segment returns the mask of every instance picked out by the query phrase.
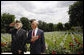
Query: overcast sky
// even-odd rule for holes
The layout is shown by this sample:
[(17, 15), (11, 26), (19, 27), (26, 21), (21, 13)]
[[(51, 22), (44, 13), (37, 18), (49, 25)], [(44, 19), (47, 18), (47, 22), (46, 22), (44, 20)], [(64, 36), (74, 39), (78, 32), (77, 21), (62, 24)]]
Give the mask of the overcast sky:
[(69, 5), (71, 5), (75, 2), (77, 1), (1, 1), (1, 14), (5, 13), (9, 13), (15, 15), (16, 19), (17, 20), (18, 20), (22, 17), (27, 17), (29, 19), (36, 19), (38, 21), (39, 20), (44, 21), (48, 23), (51, 23), (56, 24), (60, 22), (64, 23), (63, 24), (69, 21), (69, 14), (68, 16)]

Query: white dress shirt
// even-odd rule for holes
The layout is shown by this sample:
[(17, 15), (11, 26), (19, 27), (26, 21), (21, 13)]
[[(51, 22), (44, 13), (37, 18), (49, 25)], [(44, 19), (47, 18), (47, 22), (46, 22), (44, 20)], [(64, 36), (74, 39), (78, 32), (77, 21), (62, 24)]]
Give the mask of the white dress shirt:
[[(38, 29), (37, 27), (35, 30), (35, 37), (36, 36)], [(33, 32), (34, 30), (32, 30), (32, 35), (33, 37)]]

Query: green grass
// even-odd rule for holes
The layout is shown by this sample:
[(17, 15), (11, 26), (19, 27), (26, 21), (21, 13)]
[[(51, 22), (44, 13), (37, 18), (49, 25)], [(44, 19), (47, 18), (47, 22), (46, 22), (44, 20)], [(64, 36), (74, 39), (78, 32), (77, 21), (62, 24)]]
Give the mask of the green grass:
[(83, 44), (82, 36), (83, 38), (83, 36), (79, 34), (73, 34), (74, 38), (76, 38), (78, 42), (81, 42), (79, 43)]
[(72, 42), (73, 44), (73, 42), (72, 38), (70, 34), (68, 34), (65, 41), (64, 46), (65, 47), (67, 48), (65, 49), (69, 49), (69, 42)]
[[(2, 38), (8, 42), (12, 41), (11, 40), (11, 35), (5, 36), (8, 37), (8, 39), (4, 37), (3, 36), (2, 34), (1, 37)], [(2, 39), (1, 41), (3, 43), (4, 43)]]
[(63, 41), (64, 36), (65, 38), (65, 33), (64, 35), (60, 37), (57, 41), (57, 45), (60, 45), (61, 41)]
[[(55, 48), (57, 46), (59, 48), (60, 48), (60, 44), (63, 40), (64, 39), (66, 34), (65, 33), (65, 32), (58, 31), (60, 32), (57, 31), (55, 32), (48, 32), (44, 33), (45, 41), (46, 44), (47, 42), (47, 45), (53, 47), (51, 48)], [(73, 42), (72, 38), (70, 34), (68, 34), (66, 38), (64, 43), (64, 47), (66, 47), (66, 49), (69, 49), (69, 42), (72, 42), (73, 44)], [(74, 38), (78, 39), (76, 40), (78, 41), (82, 44), (83, 44), (83, 40), (82, 42), (81, 39), (83, 36), (84, 35), (77, 34), (73, 34)], [(7, 34), (8, 39), (4, 37), (1, 35), (1, 38), (2, 38), (9, 42), (11, 41), (11, 35), (9, 35)], [(5, 43), (3, 42), (5, 41), (1, 40), (1, 43)], [(56, 44), (52, 41), (55, 40), (56, 42)], [(26, 45), (29, 47), (29, 44)]]

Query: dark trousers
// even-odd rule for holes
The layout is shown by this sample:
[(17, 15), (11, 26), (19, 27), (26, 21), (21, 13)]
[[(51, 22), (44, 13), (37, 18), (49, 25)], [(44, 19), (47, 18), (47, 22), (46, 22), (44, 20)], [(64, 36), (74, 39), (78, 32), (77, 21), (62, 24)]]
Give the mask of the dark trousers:
[(41, 54), (41, 52), (39, 51), (34, 50), (30, 50), (30, 54)]
[(40, 54), (42, 53), (34, 52), (30, 52), (30, 54)]

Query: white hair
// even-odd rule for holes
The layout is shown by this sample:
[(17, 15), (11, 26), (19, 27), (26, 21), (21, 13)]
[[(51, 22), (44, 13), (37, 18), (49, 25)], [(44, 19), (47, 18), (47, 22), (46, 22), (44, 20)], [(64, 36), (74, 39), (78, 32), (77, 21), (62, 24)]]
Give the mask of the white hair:
[(23, 26), (23, 25), (24, 24), (20, 23), (22, 29)]
[(33, 21), (38, 25), (39, 24), (38, 21)]

